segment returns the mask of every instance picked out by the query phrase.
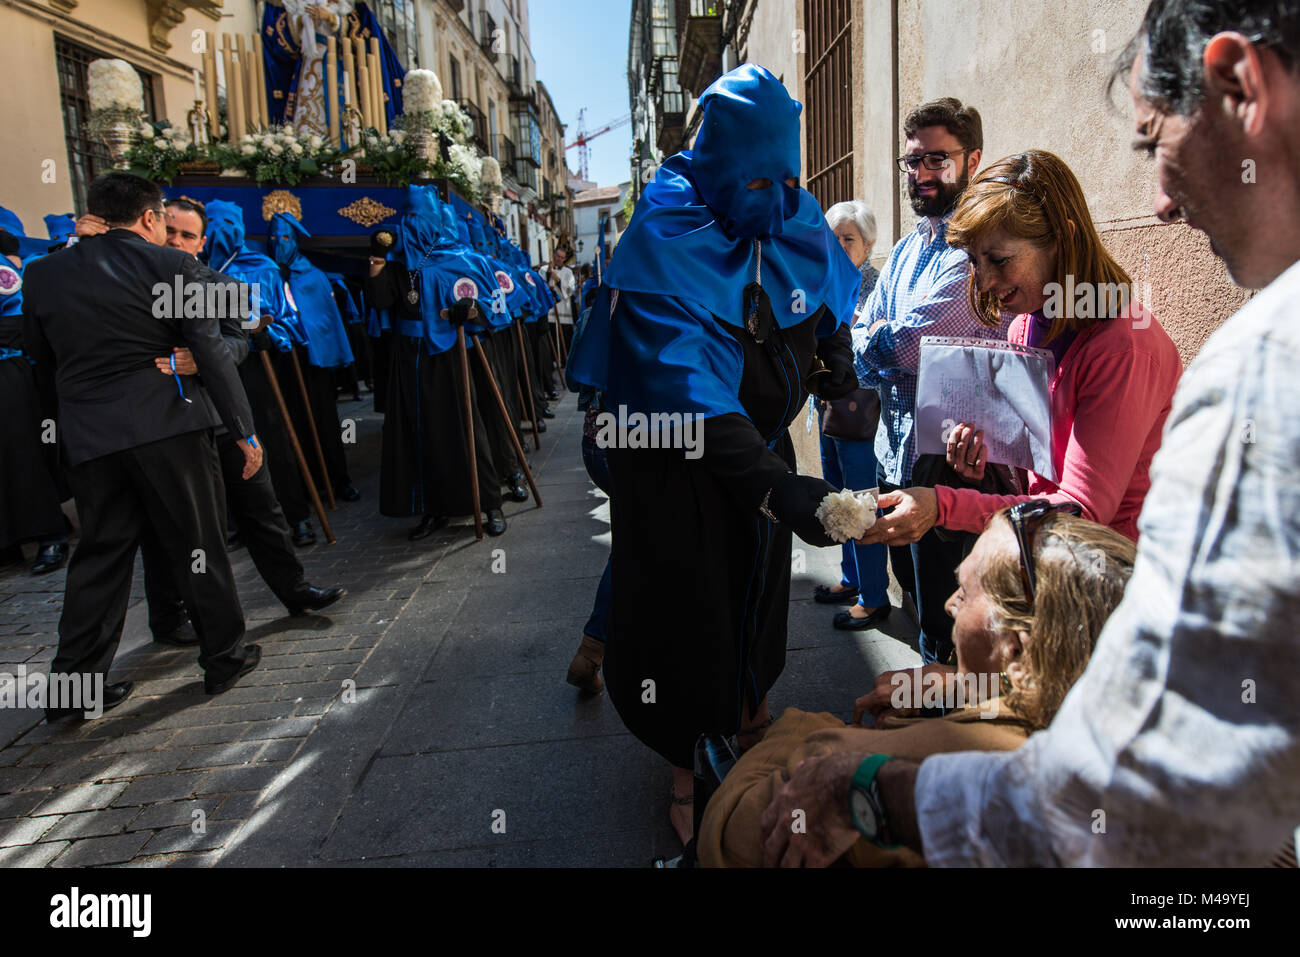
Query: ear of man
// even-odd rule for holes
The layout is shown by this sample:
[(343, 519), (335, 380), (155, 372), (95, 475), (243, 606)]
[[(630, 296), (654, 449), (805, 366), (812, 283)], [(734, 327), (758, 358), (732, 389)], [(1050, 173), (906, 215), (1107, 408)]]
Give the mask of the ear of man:
[(1270, 102), (1264, 66), (1259, 49), (1240, 33), (1226, 32), (1215, 35), (1207, 44), (1203, 57), (1208, 99), (1221, 104), (1223, 112), (1240, 124), (1247, 135), (1257, 135), (1263, 127)]

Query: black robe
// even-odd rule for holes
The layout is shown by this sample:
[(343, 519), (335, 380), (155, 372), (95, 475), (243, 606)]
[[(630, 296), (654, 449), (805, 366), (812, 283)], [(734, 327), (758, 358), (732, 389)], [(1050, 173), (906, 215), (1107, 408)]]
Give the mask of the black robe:
[[(42, 410), (31, 366), (23, 355), (0, 360), (0, 469), (0, 550), (30, 540), (59, 537), (65, 533), (66, 527), (60, 503), (68, 495), (62, 490), (56, 443), (42, 443), (43, 420), (54, 418), (51, 410)], [(21, 349), (22, 315), (0, 317), (0, 349)]]
[[(429, 356), (423, 339), (402, 333), (403, 322), (418, 322), (418, 306), (409, 305), (404, 294), (410, 288), (407, 270), (392, 262), (377, 277), (367, 280), (367, 299), (377, 309), (390, 309), (394, 327), (390, 340), (382, 442), (380, 512), (389, 517), (431, 514), (449, 516), (474, 514), (465, 428), (463, 379), (457, 347)], [(491, 396), (475, 395), (475, 380), (471, 373), (470, 387), (481, 512), (501, 508), (501, 482), (485, 420)], [(470, 348), (466, 351), (471, 370), (479, 361)]]
[(628, 729), (677, 768), (691, 768), (694, 742), (701, 733), (735, 734), (746, 711), (752, 715), (782, 671), (785, 661), (792, 536), (787, 526), (768, 520), (758, 509), (767, 491), (796, 466), (787, 427), (805, 410), (808, 378), (819, 343), (814, 333), (825, 312), (820, 310), (799, 325), (776, 331), (761, 345), (743, 330), (718, 322), (741, 344), (744, 369), (737, 397), (748, 414), (730, 413), (704, 419), (701, 458), (687, 459), (680, 450), (610, 448), (606, 452), (611, 477), (612, 599), (603, 672), (610, 697)]

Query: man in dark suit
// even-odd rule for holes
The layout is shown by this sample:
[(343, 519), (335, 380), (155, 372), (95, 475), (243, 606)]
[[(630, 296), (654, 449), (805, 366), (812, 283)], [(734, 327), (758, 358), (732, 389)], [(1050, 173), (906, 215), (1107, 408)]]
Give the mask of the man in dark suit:
[[(57, 396), (60, 440), (83, 531), (69, 565), (58, 649), (50, 675), (106, 675), (121, 635), (136, 550), (143, 534), (152, 533), (164, 544), (173, 567), (184, 570), (183, 587), (200, 643), (205, 691), (221, 694), (259, 663), (260, 647), (244, 644), (244, 623), (225, 546), (225, 501), (212, 429), (222, 423), (238, 438), (246, 480), (256, 474), (263, 460), (244, 392), (212, 308), (230, 303), (216, 275), (182, 251), (166, 248), (163, 198), (156, 183), (115, 170), (98, 177), (90, 186), (86, 208), (106, 221), (109, 232), (34, 262), (25, 277), (24, 338), (40, 388)], [(160, 376), (154, 358), (171, 355), (178, 345), (189, 348), (199, 375)], [(130, 681), (105, 687), (102, 708), (114, 707), (131, 692)], [(69, 715), (66, 710), (49, 708), (50, 721)]]

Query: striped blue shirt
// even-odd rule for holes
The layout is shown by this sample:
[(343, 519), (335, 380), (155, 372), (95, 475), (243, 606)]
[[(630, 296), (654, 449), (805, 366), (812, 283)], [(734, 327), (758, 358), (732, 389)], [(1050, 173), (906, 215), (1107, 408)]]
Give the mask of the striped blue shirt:
[[(903, 238), (892, 250), (873, 291), (852, 327), (855, 370), (862, 386), (878, 388), (882, 411), (874, 449), (887, 481), (900, 487), (909, 485), (917, 455), (914, 426), (920, 339), (924, 336), (969, 336), (1006, 340), (1007, 323), (992, 329), (979, 323), (969, 305), (968, 293), (969, 271), (967, 253), (950, 247), (945, 240), (948, 217), (938, 220), (922, 218), (913, 233)], [(871, 335), (868, 331), (880, 321), (882, 325)]]

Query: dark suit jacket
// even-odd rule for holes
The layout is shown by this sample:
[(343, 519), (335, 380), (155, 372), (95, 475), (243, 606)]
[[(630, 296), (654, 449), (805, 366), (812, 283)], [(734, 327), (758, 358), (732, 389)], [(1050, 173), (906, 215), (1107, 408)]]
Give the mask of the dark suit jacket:
[[(185, 308), (185, 299), (200, 291), (207, 303), (211, 285), (223, 279), (181, 250), (155, 245), (128, 230), (117, 229), (30, 263), (24, 275), (24, 347), (34, 365), (39, 387), (57, 394), (60, 438), (69, 465), (185, 433), (224, 425), (240, 438), (253, 434), (253, 420), (234, 359), (223, 340), (220, 322), (205, 308)], [(153, 361), (178, 346), (189, 347), (201, 377), (180, 376), (188, 404), (179, 393), (176, 378), (159, 373)], [(182, 299), (176, 301), (176, 280), (181, 281)]]

